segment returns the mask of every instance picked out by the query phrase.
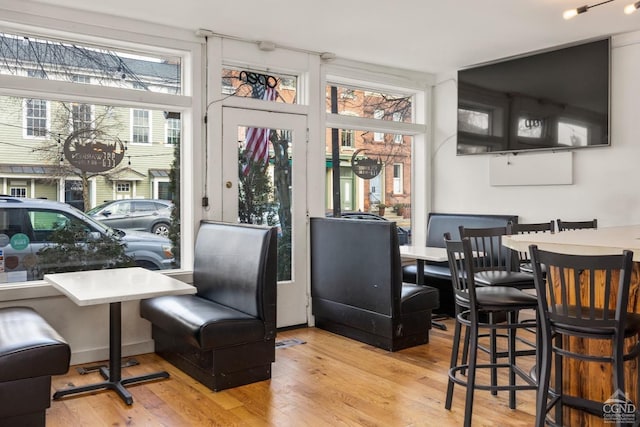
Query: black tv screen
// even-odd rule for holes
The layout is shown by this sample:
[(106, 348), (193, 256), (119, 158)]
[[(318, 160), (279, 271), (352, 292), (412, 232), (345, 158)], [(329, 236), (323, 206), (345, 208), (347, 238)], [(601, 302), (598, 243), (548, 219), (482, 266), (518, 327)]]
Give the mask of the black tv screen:
[(458, 104), (457, 155), (514, 151), (571, 149), (609, 145), (610, 38), (599, 40), (517, 57), (458, 70)]

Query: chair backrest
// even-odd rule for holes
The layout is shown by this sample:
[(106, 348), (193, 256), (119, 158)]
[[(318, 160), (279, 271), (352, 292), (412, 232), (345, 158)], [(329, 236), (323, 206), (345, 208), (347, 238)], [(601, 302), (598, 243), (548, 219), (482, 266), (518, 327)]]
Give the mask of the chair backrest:
[(193, 281), (198, 296), (211, 300), (264, 320), (268, 328), (276, 325), (277, 246), (277, 228), (242, 224), (202, 221), (196, 239)]
[(564, 221), (560, 219), (556, 219), (558, 231), (562, 231), (582, 229), (597, 229), (597, 219), (590, 220), (586, 221)]
[[(508, 234), (526, 234), (549, 233), (555, 233), (555, 223), (552, 219), (548, 222), (540, 223), (511, 223), (507, 224)], [(522, 252), (518, 252), (518, 257), (521, 263), (524, 262), (529, 262), (530, 258), (527, 250)]]
[(497, 270), (510, 271), (517, 270), (517, 266), (511, 264), (516, 261), (512, 254), (512, 250), (502, 244), (502, 236), (509, 234), (506, 226), (483, 228), (466, 228), (463, 226), (459, 226), (459, 232), (461, 239), (468, 238), (471, 244), (473, 250), (478, 252), (474, 254), (473, 261), (473, 266), (475, 271), (493, 271)]
[[(539, 303), (539, 309), (556, 329), (569, 328), (586, 332), (598, 329), (607, 331), (611, 334), (623, 331), (626, 317), (633, 262), (633, 252), (626, 250), (620, 255), (571, 255), (540, 250), (536, 245), (530, 245), (530, 251), (533, 265), (535, 285)], [(546, 277), (543, 271), (543, 264), (546, 268)]]
[(311, 265), (311, 291), (314, 302), (326, 301), (389, 316), (399, 313), (402, 289), (402, 272), (396, 223), (389, 221), (312, 217), (310, 221)]
[(461, 301), (463, 306), (468, 302), (470, 310), (475, 311), (476, 305), (476, 300), (473, 263), (467, 261), (473, 258), (473, 252), (471, 242), (467, 237), (460, 240), (451, 240), (451, 233), (445, 233), (444, 238), (448, 259), (454, 296), (456, 303), (456, 312), (460, 311)]

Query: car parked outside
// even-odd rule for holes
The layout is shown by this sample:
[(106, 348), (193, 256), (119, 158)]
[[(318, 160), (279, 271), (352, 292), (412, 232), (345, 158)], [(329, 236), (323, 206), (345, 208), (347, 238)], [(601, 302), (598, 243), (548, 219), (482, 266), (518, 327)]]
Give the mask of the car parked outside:
[[(342, 218), (353, 219), (377, 220), (388, 221), (390, 220), (380, 215), (368, 212), (352, 211), (347, 211), (340, 214)], [(397, 229), (399, 245), (405, 245), (410, 244), (411, 240), (411, 230), (397, 225)], [(327, 213), (326, 217), (333, 217), (333, 213)]]
[[(171, 241), (167, 238), (143, 231), (113, 229), (99, 222), (72, 206), (65, 203), (41, 199), (34, 199), (0, 196), (0, 283), (41, 279), (42, 273), (50, 269), (51, 265), (39, 265), (39, 255), (44, 249), (57, 247), (51, 236), (58, 231), (66, 228), (83, 231), (74, 238), (82, 245), (89, 245), (91, 241), (111, 243), (113, 247), (124, 244), (124, 254), (132, 259), (135, 265), (154, 270), (173, 268), (174, 264)], [(76, 263), (81, 264), (79, 260), (66, 261), (72, 270)], [(109, 264), (110, 260), (102, 260), (102, 264)], [(78, 269), (84, 269), (84, 265), (78, 265)], [(62, 253), (59, 259), (65, 259)]]
[(112, 228), (131, 230), (145, 231), (167, 237), (171, 220), (171, 213), (173, 206), (173, 202), (166, 200), (144, 199), (126, 199), (106, 202), (87, 211), (88, 215)]

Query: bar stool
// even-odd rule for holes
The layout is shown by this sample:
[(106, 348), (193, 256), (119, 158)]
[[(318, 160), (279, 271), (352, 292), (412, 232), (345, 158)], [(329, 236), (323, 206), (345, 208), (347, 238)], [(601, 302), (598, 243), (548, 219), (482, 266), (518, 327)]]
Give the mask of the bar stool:
[[(540, 327), (539, 385), (536, 402), (536, 425), (542, 427), (547, 423), (553, 426), (563, 426), (563, 406), (569, 407), (605, 418), (604, 402), (592, 400), (585, 396), (575, 396), (568, 393), (563, 385), (563, 375), (566, 371), (563, 365), (565, 359), (612, 364), (613, 384), (608, 396), (613, 396), (620, 391), (625, 392), (623, 361), (634, 359), (640, 364), (640, 349), (638, 342), (625, 352), (625, 338), (637, 336), (640, 332), (640, 314), (627, 313), (632, 272), (632, 252), (627, 250), (619, 255), (570, 255), (539, 250), (536, 245), (531, 245), (529, 250), (533, 265), (538, 301), (538, 315)], [(607, 350), (601, 340), (609, 340), (611, 348), (607, 354), (589, 354), (588, 340), (596, 340), (598, 351)], [(615, 417), (634, 416), (636, 423), (640, 421), (640, 413), (636, 412), (632, 414), (607, 414)], [(550, 387), (552, 358), (554, 366), (554, 382), (552, 391)], [(570, 339), (584, 339), (580, 344), (574, 342), (571, 349), (568, 345)], [(640, 374), (636, 379), (636, 387), (640, 387)], [(553, 419), (547, 414), (555, 408)], [(546, 281), (543, 272), (542, 266), (546, 266)], [(609, 421), (617, 421), (616, 426), (621, 424), (618, 418)], [(578, 377), (584, 372), (575, 372)]]
[[(474, 393), (476, 389), (497, 392), (501, 390), (509, 390), (509, 407), (514, 409), (516, 405), (515, 394), (517, 390), (536, 390), (536, 384), (525, 371), (516, 364), (516, 348), (517, 330), (530, 327), (530, 323), (517, 321), (519, 311), (526, 309), (536, 309), (537, 298), (514, 287), (504, 286), (476, 286), (474, 275), (473, 254), (470, 239), (464, 238), (460, 241), (453, 241), (447, 232), (445, 239), (451, 274), (454, 297), (456, 305), (456, 320), (449, 373), (449, 378), (445, 405), (445, 409), (451, 409), (454, 387), (455, 383), (467, 387), (465, 407), (464, 426), (471, 426)], [(499, 330), (505, 331), (508, 340), (508, 363), (497, 363), (492, 355), (490, 363), (477, 364), (479, 329)], [(494, 383), (493, 378), (490, 385), (476, 383), (476, 369), (507, 369), (509, 376), (509, 384)], [(461, 362), (458, 362), (462, 326), (466, 327), (465, 344), (468, 340), (469, 353), (468, 358), (463, 355)], [(507, 313), (507, 322), (482, 322), (481, 314)], [(526, 384), (516, 384), (516, 375), (524, 380)], [(489, 339), (494, 340), (497, 334), (491, 334)], [(466, 381), (459, 376), (466, 372)], [(494, 347), (496, 343), (491, 343), (490, 347)]]

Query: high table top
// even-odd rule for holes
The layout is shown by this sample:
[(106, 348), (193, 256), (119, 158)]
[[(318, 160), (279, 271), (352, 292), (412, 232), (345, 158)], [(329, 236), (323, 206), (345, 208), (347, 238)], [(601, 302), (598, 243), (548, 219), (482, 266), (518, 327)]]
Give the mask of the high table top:
[(45, 274), (44, 279), (66, 295), (74, 302), (81, 306), (150, 298), (155, 296), (168, 295), (195, 294), (196, 288), (188, 284), (158, 272), (138, 267), (124, 268)]
[(528, 251), (529, 245), (536, 244), (540, 249), (549, 251), (582, 255), (596, 255), (619, 254), (626, 249), (634, 251), (633, 261), (640, 262), (640, 225), (631, 225), (627, 226), (607, 227), (595, 229), (584, 229), (551, 233), (543, 233), (521, 234), (503, 237), (503, 244), (512, 249), (524, 252)]
[(418, 259), (430, 261), (435, 262), (443, 262), (448, 260), (446, 249), (441, 247), (410, 246), (403, 245), (399, 247), (401, 257), (405, 258)]

